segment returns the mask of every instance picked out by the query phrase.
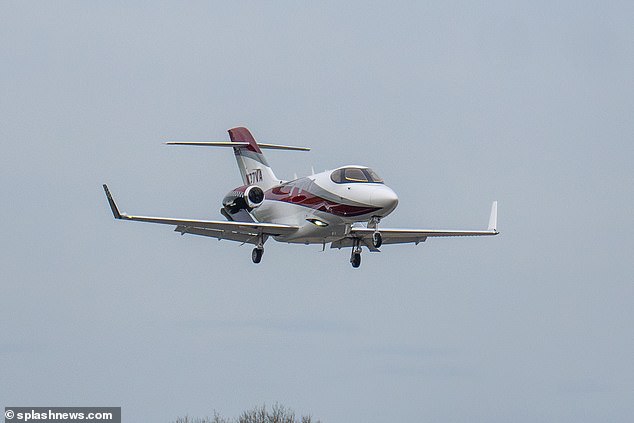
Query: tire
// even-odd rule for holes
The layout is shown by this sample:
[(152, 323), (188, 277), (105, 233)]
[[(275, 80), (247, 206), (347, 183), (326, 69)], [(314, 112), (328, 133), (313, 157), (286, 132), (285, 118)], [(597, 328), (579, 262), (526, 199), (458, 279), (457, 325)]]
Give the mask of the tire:
[(254, 248), (252, 252), (252, 260), (254, 264), (260, 263), (263, 255), (264, 249)]
[(354, 253), (352, 257), (351, 262), (353, 268), (357, 268), (360, 266), (361, 262), (361, 254), (359, 253)]
[(374, 247), (376, 248), (380, 248), (382, 244), (382, 237), (380, 233), (378, 232), (374, 232), (373, 235), (372, 239)]

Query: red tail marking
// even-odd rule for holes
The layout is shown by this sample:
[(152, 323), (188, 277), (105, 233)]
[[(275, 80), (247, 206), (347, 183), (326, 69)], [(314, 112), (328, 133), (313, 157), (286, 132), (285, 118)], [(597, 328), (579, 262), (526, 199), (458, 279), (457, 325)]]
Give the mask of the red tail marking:
[(228, 130), (231, 142), (249, 142), (248, 150), (258, 153), (262, 153), (254, 138), (248, 129), (244, 127), (237, 127)]

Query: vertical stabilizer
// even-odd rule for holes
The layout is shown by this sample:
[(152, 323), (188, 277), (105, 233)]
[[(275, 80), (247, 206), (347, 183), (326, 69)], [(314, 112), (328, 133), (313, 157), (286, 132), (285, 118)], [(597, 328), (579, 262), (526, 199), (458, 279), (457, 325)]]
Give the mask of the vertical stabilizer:
[(244, 127), (237, 127), (228, 130), (231, 142), (242, 143), (247, 142), (247, 146), (240, 145), (234, 148), (234, 152), (244, 185), (257, 185), (266, 190), (272, 187), (280, 182), (274, 174), (256, 141), (248, 129)]

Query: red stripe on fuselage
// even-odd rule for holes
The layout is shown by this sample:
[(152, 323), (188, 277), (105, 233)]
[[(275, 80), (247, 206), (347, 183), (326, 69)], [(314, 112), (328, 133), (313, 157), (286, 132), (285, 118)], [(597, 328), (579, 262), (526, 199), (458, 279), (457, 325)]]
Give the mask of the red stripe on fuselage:
[[(297, 188), (293, 188), (288, 186), (277, 186), (265, 192), (265, 198), (268, 200), (280, 201), (298, 205), (325, 212), (338, 216), (351, 217), (359, 216), (372, 213), (380, 209), (379, 208), (370, 206), (357, 206), (340, 203), (325, 199), (309, 192), (305, 190), (292, 195), (293, 191), (298, 191)], [(290, 191), (286, 191), (290, 188)]]

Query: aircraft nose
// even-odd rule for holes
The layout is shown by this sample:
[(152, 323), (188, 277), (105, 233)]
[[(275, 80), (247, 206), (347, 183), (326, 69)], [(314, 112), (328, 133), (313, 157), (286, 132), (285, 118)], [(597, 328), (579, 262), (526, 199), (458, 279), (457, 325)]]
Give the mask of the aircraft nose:
[(396, 194), (393, 190), (385, 186), (380, 189), (373, 192), (371, 197), (373, 205), (382, 209), (382, 213), (386, 215), (393, 211), (396, 207), (398, 203), (398, 198)]

